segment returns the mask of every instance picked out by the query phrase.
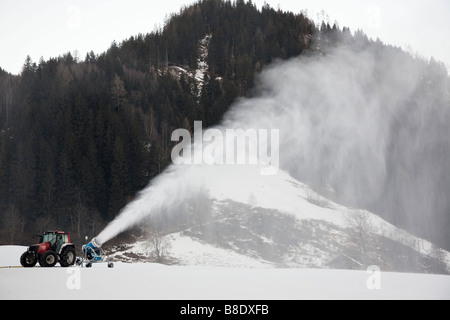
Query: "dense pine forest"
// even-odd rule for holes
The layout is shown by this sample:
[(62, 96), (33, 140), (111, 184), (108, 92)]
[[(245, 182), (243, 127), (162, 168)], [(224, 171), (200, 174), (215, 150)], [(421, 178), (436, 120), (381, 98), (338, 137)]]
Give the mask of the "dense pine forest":
[[(369, 40), (361, 31), (353, 33), (348, 29), (325, 23), (317, 25), (302, 13), (296, 14), (273, 9), (267, 5), (259, 9), (249, 1), (202, 0), (172, 16), (161, 30), (134, 36), (119, 43), (114, 42), (104, 53), (89, 52), (84, 59), (68, 53), (52, 59), (36, 61), (26, 58), (20, 75), (15, 76), (0, 70), (0, 243), (14, 243), (30, 239), (28, 235), (48, 228), (66, 228), (75, 236), (94, 235), (108, 222), (143, 188), (169, 164), (172, 146), (171, 133), (178, 128), (192, 129), (194, 121), (202, 120), (204, 127), (217, 124), (236, 98), (251, 96), (257, 74), (267, 65), (277, 59), (288, 59), (303, 54), (325, 54), (328, 47), (345, 42), (357, 48), (362, 46), (385, 47), (380, 41)], [(432, 63), (429, 69), (447, 78), (443, 65)], [(191, 75), (206, 63), (208, 67), (200, 80)], [(449, 223), (448, 214), (441, 213), (444, 223)], [(446, 244), (448, 239), (436, 239)], [(450, 209), (444, 206), (442, 213)]]

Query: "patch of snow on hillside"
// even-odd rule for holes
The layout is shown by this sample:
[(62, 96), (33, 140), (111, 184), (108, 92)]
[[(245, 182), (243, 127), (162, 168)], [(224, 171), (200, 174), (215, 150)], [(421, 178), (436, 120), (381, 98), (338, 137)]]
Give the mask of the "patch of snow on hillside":
[[(165, 261), (170, 261), (176, 265), (193, 266), (230, 267), (234, 268), (238, 267), (253, 268), (266, 268), (275, 267), (271, 263), (246, 256), (233, 251), (202, 242), (187, 236), (180, 232), (161, 237), (160, 247), (163, 251), (162, 255)], [(131, 263), (138, 261), (148, 261), (153, 262), (155, 258), (153, 254), (155, 248), (150, 238), (149, 240), (139, 240), (132, 244), (125, 245), (120, 248), (114, 248), (114, 253), (109, 256), (114, 260)]]
[(207, 60), (209, 52), (208, 50), (210, 42), (212, 38), (212, 34), (208, 34), (201, 40), (200, 41), (199, 52), (199, 57), (197, 61), (197, 64), (198, 68), (195, 72), (194, 78), (197, 80), (198, 86), (197, 84), (198, 90), (197, 98), (201, 96), (201, 92), (204, 85), (204, 76), (209, 73), (209, 66), (207, 62)]
[[(189, 69), (187, 66), (183, 67), (177, 66), (168, 66), (163, 70), (158, 71), (160, 75), (164, 74), (166, 72), (179, 81), (183, 76), (193, 79), (195, 82), (196, 86), (192, 86), (191, 90), (193, 95), (194, 95), (199, 99), (201, 96), (202, 90), (204, 86), (205, 75), (209, 75), (209, 66), (207, 62), (208, 55), (209, 53), (208, 49), (212, 38), (212, 34), (207, 34), (204, 38), (199, 41), (198, 55), (197, 64), (197, 69), (193, 70)], [(215, 78), (219, 81), (223, 78), (220, 77)]]
[[(396, 258), (394, 250), (399, 250), (409, 257), (408, 263), (414, 263), (419, 258), (403, 247), (407, 247), (424, 256), (443, 262), (449, 272), (449, 253), (434, 247), (428, 242), (399, 229), (372, 213), (343, 206), (321, 196), (315, 192), (308, 186), (298, 181), (282, 170), (273, 176), (261, 175), (258, 166), (238, 165), (191, 167), (185, 172), (186, 190), (194, 190), (196, 185), (200, 193), (205, 191), (204, 197), (210, 200), (199, 198), (183, 207), (176, 210), (172, 215), (195, 215), (199, 209), (205, 216), (193, 225), (184, 225), (177, 229), (173, 229), (163, 238), (166, 249), (164, 262), (169, 264), (224, 267), (258, 267), (320, 268), (327, 267), (328, 263), (340, 256), (347, 256), (361, 262), (361, 246), (370, 246), (372, 263), (387, 264), (393, 268), (399, 267), (400, 258)], [(121, 261), (133, 262), (138, 261), (155, 261), (151, 240), (137, 242), (117, 251), (115, 255)], [(371, 228), (364, 230), (366, 242), (360, 243), (357, 230), (353, 230), (348, 221), (348, 217), (362, 212), (367, 215)], [(201, 206), (189, 213), (190, 207), (199, 201)]]
[(183, 233), (178, 233), (167, 236), (170, 243), (168, 254), (173, 257), (179, 260), (181, 265), (196, 266), (194, 265), (203, 266), (226, 267), (262, 268), (274, 267), (273, 265), (266, 262), (253, 259), (247, 256), (241, 255), (234, 251), (216, 247), (212, 245), (199, 242), (189, 237), (181, 235)]

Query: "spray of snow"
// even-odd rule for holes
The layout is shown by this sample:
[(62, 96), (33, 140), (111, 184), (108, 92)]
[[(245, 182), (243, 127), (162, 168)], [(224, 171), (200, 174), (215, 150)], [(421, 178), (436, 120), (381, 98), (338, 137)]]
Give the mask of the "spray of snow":
[[(386, 163), (392, 124), (408, 107), (407, 101), (416, 95), (418, 85), (424, 78), (424, 68), (412, 58), (408, 60), (394, 50), (380, 53), (370, 49), (356, 51), (352, 48), (337, 48), (326, 56), (302, 57), (283, 62), (276, 62), (261, 73), (254, 98), (238, 100), (227, 114), (218, 129), (280, 129), (280, 154), (281, 168), (299, 180), (332, 193), (339, 200), (353, 204), (370, 204), (382, 197), (387, 176)], [(248, 170), (244, 173), (238, 169), (232, 169), (228, 166), (186, 165), (182, 166), (171, 166), (138, 195), (96, 239), (103, 243), (135, 225), (147, 217), (179, 207), (188, 197), (206, 190), (213, 193), (216, 187), (224, 194), (243, 191), (240, 181), (253, 181), (259, 170)], [(432, 207), (434, 189), (429, 186), (425, 205)], [(224, 172), (235, 178), (224, 185), (220, 177)], [(241, 184), (251, 189), (251, 182)]]

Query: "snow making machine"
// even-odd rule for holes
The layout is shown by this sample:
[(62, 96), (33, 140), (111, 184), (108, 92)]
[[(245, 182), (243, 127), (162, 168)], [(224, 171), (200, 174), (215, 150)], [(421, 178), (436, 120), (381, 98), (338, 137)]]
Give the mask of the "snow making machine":
[[(91, 268), (94, 263), (107, 263), (109, 268), (113, 268), (114, 265), (101, 247), (102, 245), (97, 242), (96, 237), (92, 241), (82, 246), (83, 257), (77, 259), (76, 264), (81, 267), (85, 266), (87, 268)], [(88, 241), (88, 237), (86, 237), (86, 242)]]

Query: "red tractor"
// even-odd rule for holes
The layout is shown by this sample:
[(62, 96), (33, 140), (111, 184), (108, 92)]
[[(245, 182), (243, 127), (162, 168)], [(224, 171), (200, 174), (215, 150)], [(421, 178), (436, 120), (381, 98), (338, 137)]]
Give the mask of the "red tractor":
[(20, 259), (21, 265), (26, 268), (33, 268), (39, 261), (39, 265), (46, 268), (53, 267), (59, 262), (62, 267), (69, 267), (74, 265), (76, 260), (76, 252), (74, 244), (70, 243), (70, 234), (62, 231), (46, 231), (43, 235), (39, 236), (40, 238), (39, 244), (31, 245), (28, 250), (28, 251), (23, 254)]

